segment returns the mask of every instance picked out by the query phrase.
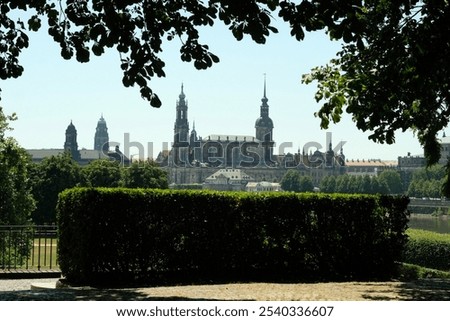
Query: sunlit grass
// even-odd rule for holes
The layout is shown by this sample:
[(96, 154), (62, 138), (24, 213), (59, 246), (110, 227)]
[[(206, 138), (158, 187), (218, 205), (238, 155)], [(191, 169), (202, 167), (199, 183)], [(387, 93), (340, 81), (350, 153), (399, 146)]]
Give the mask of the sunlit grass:
[(56, 238), (36, 238), (33, 243), (33, 247), (26, 265), (24, 263), (20, 268), (32, 270), (45, 269), (58, 269), (57, 254), (57, 242), (58, 242)]

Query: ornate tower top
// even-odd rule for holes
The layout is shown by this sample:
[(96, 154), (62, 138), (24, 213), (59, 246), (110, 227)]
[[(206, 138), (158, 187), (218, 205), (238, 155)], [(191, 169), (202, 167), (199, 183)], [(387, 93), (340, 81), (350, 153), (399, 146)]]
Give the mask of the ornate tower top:
[(109, 149), (109, 139), (108, 130), (105, 119), (103, 118), (103, 114), (101, 114), (101, 116), (97, 124), (96, 130), (94, 138), (94, 150), (101, 151), (108, 151)]
[(255, 125), (256, 131), (256, 138), (262, 141), (267, 140), (272, 141), (273, 122), (269, 116), (269, 110), (268, 99), (266, 95), (266, 74), (264, 74), (264, 85), (263, 96), (261, 100), (262, 104), (260, 107), (260, 117), (256, 121)]
[(77, 137), (77, 133), (76, 129), (71, 120), (71, 121), (66, 130), (65, 135), (65, 139), (64, 148), (65, 152), (69, 153), (74, 160), (76, 160), (80, 159), (80, 154), (78, 150)]
[(179, 96), (179, 100), (177, 101), (176, 110), (177, 112), (176, 117), (175, 128), (181, 129), (179, 128), (183, 127), (187, 127), (188, 130), (188, 124), (187, 113), (188, 109), (187, 102), (185, 99), (184, 89), (184, 85), (182, 82), (181, 87), (181, 92)]
[(184, 165), (188, 163), (188, 159), (189, 153), (188, 154), (189, 140), (189, 126), (187, 112), (188, 112), (188, 108), (186, 100), (185, 101), (184, 86), (182, 82), (181, 87), (181, 92), (178, 99), (176, 106), (176, 118), (174, 126), (174, 140), (173, 149), (174, 147), (173, 160), (174, 164), (180, 165)]
[(181, 87), (181, 92), (179, 96), (180, 100), (184, 100), (185, 98), (184, 89), (184, 85), (182, 82)]
[(268, 102), (268, 98), (266, 96), (266, 74), (264, 74), (264, 85), (263, 98), (261, 99), (262, 103), (261, 108), (261, 117), (265, 116), (268, 117), (269, 107), (267, 103)]

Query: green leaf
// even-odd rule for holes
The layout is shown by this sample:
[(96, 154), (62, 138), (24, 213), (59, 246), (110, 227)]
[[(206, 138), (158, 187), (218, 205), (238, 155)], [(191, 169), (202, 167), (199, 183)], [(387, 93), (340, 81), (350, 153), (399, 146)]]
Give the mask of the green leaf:
[(92, 47), (92, 49), (93, 53), (97, 56), (101, 56), (104, 52), (104, 47), (102, 46), (97, 42), (95, 42)]
[(36, 15), (33, 15), (28, 21), (29, 30), (36, 31), (38, 31), (39, 30), (41, 26), (41, 22), (40, 18)]
[(219, 57), (211, 53), (209, 54), (211, 58), (214, 63), (219, 63), (220, 61)]
[(68, 60), (72, 58), (73, 54), (73, 49), (71, 48), (67, 45), (63, 46), (62, 45), (61, 51), (61, 55), (64, 59)]
[(162, 103), (158, 96), (155, 94), (153, 94), (151, 98), (151, 99), (150, 103), (152, 107), (158, 108), (162, 106)]
[(88, 48), (84, 46), (81, 46), (76, 48), (76, 58), (78, 62), (84, 63), (89, 62), (90, 58), (90, 53)]

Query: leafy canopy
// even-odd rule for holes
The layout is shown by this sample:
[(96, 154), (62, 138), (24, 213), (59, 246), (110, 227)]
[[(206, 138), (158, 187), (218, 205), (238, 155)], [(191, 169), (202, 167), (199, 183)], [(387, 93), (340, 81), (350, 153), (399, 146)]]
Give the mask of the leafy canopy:
[[(251, 0), (241, 1), (219, 0), (160, 0), (122, 1), (106, 0), (26, 1), (17, 0), (0, 3), (0, 79), (21, 76), (23, 69), (18, 59), (22, 50), (28, 46), (27, 28), (33, 31), (40, 30), (43, 18), (47, 20), (49, 35), (61, 46), (61, 56), (65, 59), (74, 58), (80, 62), (88, 62), (92, 53), (100, 57), (110, 47), (120, 52), (120, 64), (123, 71), (123, 83), (126, 87), (137, 85), (143, 98), (147, 99), (153, 107), (159, 107), (161, 102), (148, 83), (154, 77), (164, 77), (164, 62), (160, 57), (163, 42), (177, 39), (180, 43), (180, 57), (183, 61), (192, 62), (197, 69), (207, 69), (220, 59), (200, 42), (199, 29), (221, 22), (228, 26), (237, 41), (248, 35), (257, 43), (265, 43), (267, 37), (278, 30), (272, 25), (276, 14), (291, 27), (291, 35), (301, 41), (307, 31), (325, 30), (332, 39), (344, 41), (343, 48), (328, 65), (316, 68), (302, 78), (304, 83), (319, 82), (315, 100), (324, 103), (316, 114), (321, 120), (321, 127), (327, 128), (330, 122), (338, 122), (344, 110), (351, 114), (359, 129), (370, 132), (369, 138), (377, 142), (393, 144), (396, 131), (413, 129), (424, 148), (428, 163), (433, 164), (439, 160), (440, 150), (437, 133), (448, 124), (450, 113), (448, 106), (450, 98), (450, 40), (450, 6), (448, 0), (326, 0)], [(32, 13), (25, 20), (12, 18), (25, 15), (25, 10)], [(12, 13), (21, 10), (20, 16)]]
[(303, 82), (308, 83), (318, 80), (317, 102), (324, 102), (317, 114), (321, 119), (321, 128), (327, 128), (330, 122), (337, 123), (340, 119), (344, 109), (351, 114), (359, 129), (371, 132), (369, 138), (377, 142), (390, 144), (395, 142), (395, 131), (413, 129), (424, 148), (425, 155), (429, 164), (437, 163), (440, 156), (440, 145), (437, 139), (438, 131), (446, 127), (449, 121), (450, 85), (450, 62), (448, 58), (450, 53), (450, 6), (448, 1), (427, 0), (423, 1), (408, 0), (386, 1), (352, 1), (353, 12), (348, 12), (347, 17), (342, 20), (341, 27), (329, 31), (331, 38), (343, 39), (345, 43), (337, 58), (332, 60), (328, 65), (313, 69), (311, 73), (303, 76)]
[(282, 189), (285, 191), (300, 192), (311, 192), (314, 190), (314, 186), (311, 177), (307, 176), (302, 176), (297, 170), (289, 169), (286, 173), (281, 180), (280, 184)]
[[(249, 35), (255, 42), (263, 44), (271, 33), (279, 32), (273, 25), (275, 14), (291, 26), (291, 35), (298, 40), (303, 40), (306, 31), (328, 29), (335, 39), (353, 39), (354, 33), (359, 33), (361, 23), (357, 15), (362, 5), (361, 1), (346, 1), (340, 0), (326, 1), (251, 0), (241, 1), (219, 0), (143, 0), (138, 1), (92, 0), (68, 0), (64, 1), (38, 0), (26, 1), (16, 0), (0, 3), (0, 23), (4, 32), (0, 34), (0, 79), (19, 77), (23, 71), (18, 59), (21, 51), (30, 45), (26, 30), (37, 31), (42, 28), (42, 19), (47, 20), (49, 34), (61, 48), (61, 55), (65, 60), (75, 57), (78, 62), (89, 62), (91, 53), (100, 57), (108, 48), (114, 48), (120, 53), (120, 62), (123, 73), (123, 84), (128, 87), (138, 85), (143, 98), (147, 99), (155, 107), (159, 107), (161, 102), (151, 89), (148, 82), (154, 77), (164, 77), (164, 63), (160, 57), (163, 42), (177, 39), (180, 43), (180, 58), (187, 62), (193, 62), (197, 69), (205, 69), (220, 61), (218, 57), (210, 51), (207, 45), (200, 42), (199, 29), (213, 26), (218, 22), (224, 23), (229, 29), (237, 40), (242, 40), (245, 35)], [(33, 13), (27, 15), (24, 23), (25, 11)]]
[(13, 129), (9, 126), (9, 122), (16, 119), (14, 114), (10, 116), (4, 114), (0, 106), (0, 224), (20, 224), (18, 225), (28, 224), (30, 220), (30, 214), (35, 207), (35, 203), (31, 193), (31, 188), (27, 178), (31, 159), (24, 149), (11, 137), (6, 137), (6, 131)]

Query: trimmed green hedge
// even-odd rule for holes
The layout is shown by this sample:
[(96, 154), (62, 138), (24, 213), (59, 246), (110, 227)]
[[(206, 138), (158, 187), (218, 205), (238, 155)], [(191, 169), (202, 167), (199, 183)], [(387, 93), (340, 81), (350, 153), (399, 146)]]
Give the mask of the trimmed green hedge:
[(443, 234), (417, 229), (408, 229), (407, 234), (409, 238), (404, 250), (403, 257), (404, 262), (418, 265), (439, 270), (450, 271), (450, 234)]
[(260, 194), (201, 191), (185, 191), (138, 189), (75, 188), (61, 192), (57, 208), (59, 229), (59, 262), (63, 275), (72, 283), (92, 284), (143, 283), (159, 284), (167, 282), (269, 281), (360, 279), (390, 277), (395, 269), (394, 260), (398, 262), (406, 240), (405, 231), (407, 219), (407, 198), (386, 196), (277, 193)]

